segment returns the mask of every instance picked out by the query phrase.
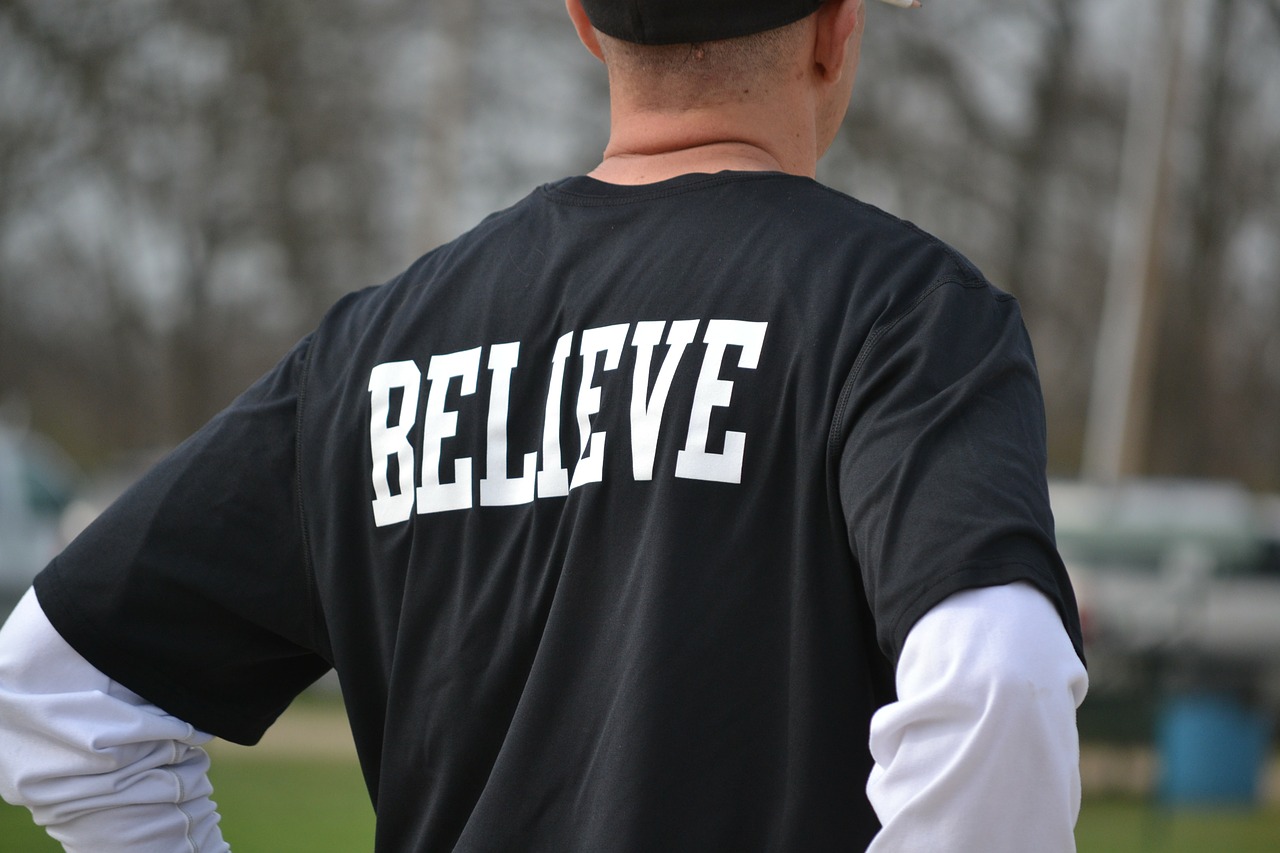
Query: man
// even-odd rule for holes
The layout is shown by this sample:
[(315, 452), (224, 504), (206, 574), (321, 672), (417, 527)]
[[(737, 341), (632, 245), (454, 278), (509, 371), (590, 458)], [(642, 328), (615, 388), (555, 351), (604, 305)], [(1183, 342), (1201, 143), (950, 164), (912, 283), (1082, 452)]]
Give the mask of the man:
[(224, 850), (204, 773), (206, 733), (252, 744), (305, 685), (336, 667), (377, 817), (377, 850), (574, 851), (1069, 850), (1079, 802), (1074, 710), (1086, 689), (1074, 599), (1054, 547), (1044, 479), (1043, 415), (1033, 362), (1016, 306), (952, 249), (908, 224), (816, 184), (812, 174), (842, 121), (854, 79), (864, 18), (862, 0), (567, 0), (574, 27), (611, 77), (611, 141), (593, 173), (547, 186), (423, 258), (388, 285), (350, 295), (272, 372), (140, 482), (40, 576), (0, 643), (4, 796), (28, 806), (70, 850)]

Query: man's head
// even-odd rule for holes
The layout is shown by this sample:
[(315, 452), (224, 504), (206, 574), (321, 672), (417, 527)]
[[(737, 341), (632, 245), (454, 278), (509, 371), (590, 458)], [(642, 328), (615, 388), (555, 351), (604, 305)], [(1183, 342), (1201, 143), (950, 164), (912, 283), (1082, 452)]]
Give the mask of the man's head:
[(797, 57), (802, 56), (806, 30), (801, 20), (763, 31), (725, 39), (664, 44), (642, 44), (611, 36), (599, 30), (596, 35), (601, 57), (609, 68), (615, 96), (622, 91), (637, 105), (648, 107), (668, 106), (681, 108), (757, 97), (763, 88), (798, 72)]
[(812, 171), (803, 161), (820, 156), (832, 139), (847, 106), (858, 59), (864, 12), (861, 0), (565, 0), (583, 44), (608, 66), (614, 120), (610, 150), (659, 150), (668, 143), (706, 144), (717, 137), (749, 142), (768, 150), (784, 145), (800, 156), (797, 171)]

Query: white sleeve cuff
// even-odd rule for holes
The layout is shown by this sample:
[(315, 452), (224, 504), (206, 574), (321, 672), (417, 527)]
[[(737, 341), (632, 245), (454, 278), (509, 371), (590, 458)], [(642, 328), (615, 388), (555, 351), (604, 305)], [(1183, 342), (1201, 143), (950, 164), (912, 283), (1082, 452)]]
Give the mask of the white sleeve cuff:
[(1080, 805), (1079, 752), (1075, 713), (1087, 690), (1087, 675), (1051, 602), (1025, 582), (955, 593), (924, 615), (909, 633), (896, 672), (898, 700), (877, 711), (871, 723), (870, 748), (875, 763), (866, 790), (883, 826), (869, 851), (957, 851), (1058, 853), (1075, 849), (1073, 832)]
[(222, 839), (207, 773), (209, 759), (201, 746), (213, 738), (162, 711), (98, 671), (64, 641), (47, 619), (32, 590), (27, 592), (0, 632), (0, 735), (6, 746), (0, 753), (0, 795), (11, 804), (26, 806), (41, 825), (71, 853), (220, 853), (229, 849)]

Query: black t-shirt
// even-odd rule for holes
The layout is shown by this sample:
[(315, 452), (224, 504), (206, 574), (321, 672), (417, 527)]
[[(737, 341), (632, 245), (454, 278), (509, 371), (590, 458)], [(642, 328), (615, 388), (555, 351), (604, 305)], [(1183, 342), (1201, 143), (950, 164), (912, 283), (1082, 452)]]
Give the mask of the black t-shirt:
[(337, 669), (378, 820), (378, 850), (559, 851), (854, 850), (878, 829), (865, 795), (869, 716), (892, 696), (892, 666), (915, 619), (956, 590), (1026, 580), (1053, 599), (1078, 650), (1081, 642), (1073, 597), (1055, 548), (1046, 491), (1043, 409), (1032, 355), (1015, 300), (993, 288), (961, 255), (917, 228), (802, 177), (725, 173), (622, 188), (579, 177), (541, 188), (381, 286), (347, 296), (276, 368), (136, 485), (37, 579), (38, 597), (56, 628), (98, 668), (173, 714), (232, 741), (254, 742), (298, 692), (332, 666)]

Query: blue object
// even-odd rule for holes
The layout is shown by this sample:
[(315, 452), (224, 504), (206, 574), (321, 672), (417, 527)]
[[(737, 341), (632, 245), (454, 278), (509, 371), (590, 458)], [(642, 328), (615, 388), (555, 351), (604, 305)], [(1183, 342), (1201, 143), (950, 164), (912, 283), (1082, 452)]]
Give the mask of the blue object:
[(1260, 782), (1269, 744), (1269, 725), (1265, 714), (1248, 708), (1230, 695), (1213, 693), (1176, 697), (1167, 701), (1160, 713), (1157, 732), (1159, 756), (1161, 760), (1159, 798), (1165, 805), (1255, 805), (1259, 799)]

